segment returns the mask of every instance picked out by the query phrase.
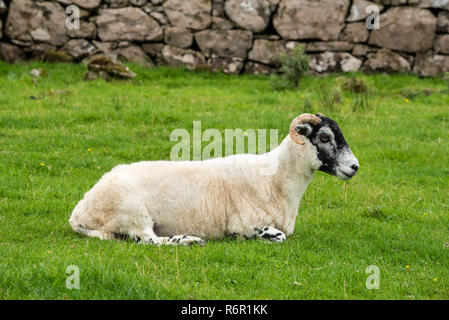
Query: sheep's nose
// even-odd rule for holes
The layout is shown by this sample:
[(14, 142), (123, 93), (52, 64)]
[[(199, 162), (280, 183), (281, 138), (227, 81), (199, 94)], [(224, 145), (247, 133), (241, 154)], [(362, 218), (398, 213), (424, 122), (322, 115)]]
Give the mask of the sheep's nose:
[(359, 165), (357, 164), (353, 164), (351, 167), (355, 172), (359, 169)]

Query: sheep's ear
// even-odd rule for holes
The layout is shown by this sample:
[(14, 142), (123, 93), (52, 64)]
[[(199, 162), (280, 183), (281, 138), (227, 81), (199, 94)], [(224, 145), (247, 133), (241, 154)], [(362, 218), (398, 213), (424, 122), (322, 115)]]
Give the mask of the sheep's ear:
[(299, 135), (308, 136), (312, 133), (312, 128), (310, 124), (306, 123), (302, 124), (299, 124), (295, 129), (295, 130)]
[[(290, 132), (290, 136), (294, 142), (295, 142), (299, 144), (304, 145), (304, 141), (301, 140), (299, 136), (301, 135), (304, 136), (309, 136), (312, 132), (313, 129), (312, 128), (310, 124), (306, 123), (303, 123), (291, 128)], [(291, 129), (295, 128), (294, 129), (294, 130)]]

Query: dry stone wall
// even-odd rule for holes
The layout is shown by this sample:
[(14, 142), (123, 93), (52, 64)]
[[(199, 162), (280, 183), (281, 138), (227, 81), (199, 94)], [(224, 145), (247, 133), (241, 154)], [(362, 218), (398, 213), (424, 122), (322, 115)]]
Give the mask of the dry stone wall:
[[(279, 67), (278, 54), (290, 52), (300, 43), (311, 57), (310, 67), (314, 73), (343, 72), (362, 70), (366, 72), (413, 72), (421, 76), (435, 76), (449, 71), (449, 0), (205, 0), (0, 0), (0, 59), (10, 63), (29, 59), (78, 62), (100, 52), (125, 61), (134, 61), (149, 67), (166, 64), (194, 69), (206, 69), (231, 73), (269, 74), (277, 71)], [(373, 4), (379, 9), (379, 28), (367, 28), (367, 21), (373, 26)], [(77, 6), (79, 15), (79, 28), (73, 28), (73, 11), (67, 12), (73, 5)]]

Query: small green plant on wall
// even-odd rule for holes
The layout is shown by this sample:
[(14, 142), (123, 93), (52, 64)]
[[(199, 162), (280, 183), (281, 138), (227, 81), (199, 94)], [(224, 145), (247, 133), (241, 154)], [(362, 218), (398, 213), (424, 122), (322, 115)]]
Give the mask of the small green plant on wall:
[(308, 65), (311, 59), (305, 54), (304, 47), (298, 44), (290, 54), (279, 54), (279, 60), (281, 64), (280, 75), (270, 75), (270, 82), (274, 90), (283, 90), (291, 88), (298, 88), (301, 79), (309, 70)]

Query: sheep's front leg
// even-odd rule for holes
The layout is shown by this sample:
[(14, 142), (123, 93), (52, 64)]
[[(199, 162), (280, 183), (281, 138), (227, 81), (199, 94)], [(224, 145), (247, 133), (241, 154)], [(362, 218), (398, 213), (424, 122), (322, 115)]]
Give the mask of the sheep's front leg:
[(205, 242), (201, 238), (193, 236), (185, 235), (176, 235), (165, 237), (156, 235), (153, 229), (153, 225), (151, 224), (146, 227), (143, 231), (139, 232), (133, 232), (133, 237), (138, 243), (145, 244), (153, 244), (158, 246), (163, 245), (189, 246), (195, 244), (203, 246)]
[(200, 238), (194, 236), (184, 235), (174, 235), (176, 236), (171, 236), (167, 238), (164, 240), (164, 244), (173, 245), (189, 246), (195, 244), (197, 244), (201, 246), (204, 246), (204, 241)]
[(186, 235), (174, 235), (176, 236), (164, 237), (149, 237), (140, 239), (139, 243), (152, 244), (154, 244), (158, 246), (161, 245), (168, 245), (185, 246), (189, 246), (195, 244), (202, 246), (204, 245), (204, 241), (200, 238), (192, 236)]
[(265, 239), (274, 242), (282, 242), (286, 240), (286, 238), (285, 234), (281, 231), (273, 227), (265, 226), (267, 227), (259, 228), (254, 228), (255, 236), (260, 239)]

